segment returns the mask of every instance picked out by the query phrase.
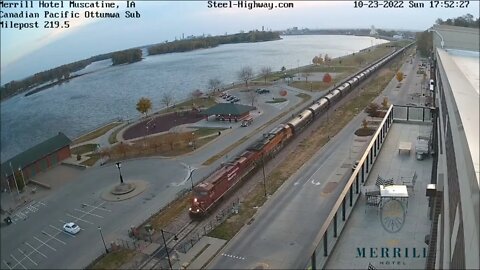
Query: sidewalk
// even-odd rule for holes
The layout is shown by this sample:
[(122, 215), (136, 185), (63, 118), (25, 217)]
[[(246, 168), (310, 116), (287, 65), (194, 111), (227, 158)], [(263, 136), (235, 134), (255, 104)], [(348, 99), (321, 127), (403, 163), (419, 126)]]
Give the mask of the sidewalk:
[(227, 241), (221, 239), (204, 236), (185, 254), (184, 253), (176, 252), (178, 255), (178, 261), (172, 265), (172, 269), (202, 269), (217, 253), (224, 245)]

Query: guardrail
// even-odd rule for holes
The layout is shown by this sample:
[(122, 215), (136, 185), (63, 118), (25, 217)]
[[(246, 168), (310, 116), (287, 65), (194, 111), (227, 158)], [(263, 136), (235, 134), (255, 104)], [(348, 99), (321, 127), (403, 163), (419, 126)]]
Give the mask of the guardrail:
[(375, 160), (393, 123), (393, 105), (391, 105), (386, 114), (372, 138), (354, 171), (343, 189), (315, 239), (311, 245), (310, 250), (305, 259), (300, 261), (308, 261), (308, 256), (310, 259), (308, 264), (302, 268), (306, 269), (320, 269), (324, 267), (330, 253), (333, 249), (343, 228), (357, 201), (360, 195), (360, 184), (364, 185)]
[(432, 118), (432, 111), (434, 108), (420, 106), (398, 105), (394, 105), (393, 112), (393, 116), (396, 121), (419, 122), (430, 122), (431, 124)]

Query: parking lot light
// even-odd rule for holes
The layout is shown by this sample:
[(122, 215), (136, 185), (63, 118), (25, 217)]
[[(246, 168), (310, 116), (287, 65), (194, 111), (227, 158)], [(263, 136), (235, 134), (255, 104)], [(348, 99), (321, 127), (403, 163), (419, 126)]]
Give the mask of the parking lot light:
[(100, 234), (105, 250), (105, 251), (108, 255), (109, 252), (106, 245), (102, 232), (102, 230), (100, 226), (98, 226), (98, 231), (99, 229)]
[(122, 184), (124, 183), (120, 168), (121, 168), (121, 162), (116, 162), (116, 167), (117, 167), (119, 171), (120, 179), (121, 184)]

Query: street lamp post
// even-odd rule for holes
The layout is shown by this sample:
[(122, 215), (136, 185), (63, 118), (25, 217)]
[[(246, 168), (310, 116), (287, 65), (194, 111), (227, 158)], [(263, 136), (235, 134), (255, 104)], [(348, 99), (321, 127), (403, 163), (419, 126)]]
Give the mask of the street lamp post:
[(192, 132), (192, 146), (195, 151), (195, 134), (196, 133)]
[(19, 167), (18, 170), (19, 170), (21, 174), (24, 187), (26, 190), (26, 185), (24, 177), (23, 171), (21, 167)]
[(17, 179), (16, 181), (15, 173), (12, 166), (11, 161), (9, 164), (11, 169), (14, 180), (14, 181), (17, 191), (18, 196), (20, 193), (18, 186)]
[(116, 167), (117, 167), (119, 171), (120, 179), (121, 184), (122, 184), (124, 183), (120, 168), (121, 168), (121, 162), (116, 162)]
[(5, 172), (5, 180), (6, 180), (9, 191), (10, 194), (11, 192), (10, 181), (8, 180), (8, 176)]
[(169, 253), (168, 250), (168, 249), (165, 238), (163, 229), (161, 229), (161, 232), (165, 248), (167, 256), (170, 269), (173, 269), (172, 266)]
[(192, 170), (190, 166), (189, 167), (189, 171), (190, 175), (189, 176), (191, 182), (192, 192), (194, 187), (193, 178), (193, 171), (195, 171), (195, 169)]
[(264, 193), (265, 197), (267, 197), (266, 183), (265, 168), (264, 163), (265, 165), (264, 159), (264, 155), (262, 152), (262, 169), (263, 177)]
[(103, 235), (102, 230), (100, 226), (98, 226), (98, 231), (99, 229), (100, 234), (105, 250), (105, 251), (108, 255), (109, 252), (106, 245)]

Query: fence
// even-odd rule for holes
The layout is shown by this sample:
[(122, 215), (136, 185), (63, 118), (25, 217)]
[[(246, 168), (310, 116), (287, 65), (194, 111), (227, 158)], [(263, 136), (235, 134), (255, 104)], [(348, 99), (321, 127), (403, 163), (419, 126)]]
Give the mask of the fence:
[(228, 218), (234, 214), (238, 213), (239, 202), (239, 198), (236, 198), (232, 205), (224, 208), (216, 214), (215, 214), (214, 218), (210, 218), (210, 220), (204, 224), (201, 224), (198, 229), (175, 246), (175, 249), (183, 253), (187, 253), (189, 249), (193, 247), (201, 238), (209, 233)]

